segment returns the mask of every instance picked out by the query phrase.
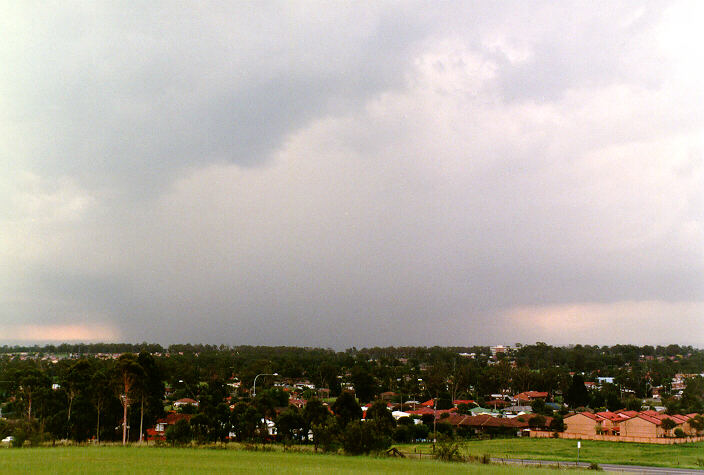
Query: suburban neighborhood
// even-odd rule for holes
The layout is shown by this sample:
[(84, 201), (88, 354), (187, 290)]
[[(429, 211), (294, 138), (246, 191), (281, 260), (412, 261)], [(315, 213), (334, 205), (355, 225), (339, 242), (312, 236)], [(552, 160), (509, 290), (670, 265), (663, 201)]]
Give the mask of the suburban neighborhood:
[(505, 437), (553, 438), (663, 444), (691, 443), (704, 440), (704, 375), (701, 370), (704, 351), (678, 347), (551, 347), (539, 342), (533, 345), (457, 348), (380, 348), (334, 352), (330, 350), (256, 347), (150, 346), (118, 348), (139, 351), (100, 351), (102, 347), (6, 348), (0, 357), (0, 434), (16, 445), (61, 440), (158, 444), (252, 441), (312, 444), (326, 451), (345, 446), (347, 430), (370, 430), (372, 444), (347, 450), (365, 452), (395, 443), (425, 442), (444, 437), (462, 439)]

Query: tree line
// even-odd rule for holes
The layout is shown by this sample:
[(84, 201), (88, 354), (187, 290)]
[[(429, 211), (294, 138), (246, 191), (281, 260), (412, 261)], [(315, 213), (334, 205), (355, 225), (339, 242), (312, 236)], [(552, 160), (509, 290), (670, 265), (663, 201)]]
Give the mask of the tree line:
[[(223, 440), (223, 436), (241, 440), (263, 437), (261, 419), (275, 420), (280, 437), (308, 441), (310, 432), (319, 435), (317, 439), (341, 442), (347, 426), (333, 409), (334, 424), (305, 415), (305, 410), (288, 407), (288, 395), (271, 387), (273, 378), (259, 378), (262, 392), (252, 399), (249, 391), (257, 375), (278, 373), (278, 381), (306, 380), (317, 388), (328, 388), (330, 398), (343, 398), (351, 389), (357, 402), (372, 403), (384, 392), (393, 392), (396, 401), (437, 399), (437, 408), (448, 408), (455, 399), (471, 399), (482, 405), (491, 395), (507, 389), (515, 393), (531, 390), (548, 392), (553, 400), (567, 403), (571, 408), (583, 407), (615, 409), (640, 405), (658, 384), (666, 388), (675, 373), (700, 373), (704, 371), (704, 351), (672, 344), (665, 347), (640, 347), (627, 345), (555, 347), (541, 343), (516, 347), (510, 354), (490, 358), (489, 347), (400, 347), (351, 349), (340, 352), (317, 348), (193, 345), (172, 345), (167, 348), (144, 343), (124, 346), (129, 350), (116, 359), (97, 357), (123, 347), (118, 344), (64, 345), (37, 347), (3, 347), (4, 355), (0, 355), (0, 408), (7, 419), (0, 421), (0, 432), (56, 440), (139, 441), (164, 413), (165, 405), (184, 396), (199, 400), (200, 406), (189, 422), (190, 435), (197, 440)], [(682, 413), (703, 412), (704, 384), (699, 377), (690, 381), (681, 398), (664, 399), (669, 411)], [(388, 437), (422, 438), (422, 430), (405, 424), (383, 433)], [(599, 390), (587, 391), (584, 382), (599, 376), (613, 376), (615, 384), (604, 384)], [(303, 390), (299, 396), (309, 401), (320, 401), (315, 390)], [(536, 412), (552, 415), (552, 408), (538, 407)], [(42, 356), (59, 354), (72, 356), (54, 360)]]

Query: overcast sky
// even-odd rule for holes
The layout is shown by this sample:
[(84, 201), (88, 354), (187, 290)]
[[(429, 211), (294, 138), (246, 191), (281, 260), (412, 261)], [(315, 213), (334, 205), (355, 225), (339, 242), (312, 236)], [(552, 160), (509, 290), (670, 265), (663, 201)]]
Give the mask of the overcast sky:
[(0, 342), (104, 341), (325, 346), (512, 344), (516, 342), (682, 344), (704, 347), (704, 6), (701, 2), (311, 2), (36, 2), (0, 1)]

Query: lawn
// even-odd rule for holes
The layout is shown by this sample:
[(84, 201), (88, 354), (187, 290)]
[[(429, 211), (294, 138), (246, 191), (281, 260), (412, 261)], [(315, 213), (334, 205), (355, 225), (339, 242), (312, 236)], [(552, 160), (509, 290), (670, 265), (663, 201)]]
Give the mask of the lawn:
[[(703, 468), (697, 461), (704, 463), (704, 443), (665, 445), (609, 442), (581, 440), (580, 462), (588, 462), (654, 466), (684, 468)], [(488, 454), (495, 457), (563, 461), (577, 461), (577, 440), (549, 439), (513, 438), (469, 441), (463, 444), (463, 453), (474, 455)], [(418, 445), (409, 444), (398, 447), (405, 452), (412, 452), (416, 449), (428, 453), (430, 449), (428, 444)]]
[(376, 474), (393, 473), (416, 474), (460, 474), (473, 473), (491, 475), (508, 475), (520, 470), (527, 475), (555, 474), (556, 470), (544, 469), (522, 469), (497, 465), (489, 465), (458, 463), (444, 463), (431, 460), (422, 461), (396, 458), (356, 457), (336, 455), (319, 455), (308, 453), (257, 452), (230, 449), (175, 448), (101, 446), (103, 447), (47, 447), (14, 449), (0, 448), (0, 474), (48, 474), (63, 473), (86, 474), (97, 473), (102, 475), (113, 474), (237, 473), (328, 474)]

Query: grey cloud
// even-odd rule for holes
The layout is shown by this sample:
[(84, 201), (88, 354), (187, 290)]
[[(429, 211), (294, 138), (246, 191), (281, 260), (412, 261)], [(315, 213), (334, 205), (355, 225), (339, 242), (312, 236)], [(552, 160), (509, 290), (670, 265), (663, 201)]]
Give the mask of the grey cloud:
[[(95, 322), (115, 324), (126, 340), (186, 341), (343, 346), (511, 342), (536, 336), (529, 322), (540, 322), (540, 310), (575, 306), (609, 316), (632, 308), (622, 302), (661, 302), (650, 319), (692, 303), (672, 325), (687, 325), (703, 298), (701, 141), (696, 134), (704, 128), (690, 95), (666, 69), (642, 61), (651, 45), (661, 9), (652, 3), (633, 22), (626, 21), (637, 5), (603, 7), (547, 4), (367, 4), (326, 8), (325, 4), (85, 5), (61, 11), (19, 13), (13, 36), (25, 54), (0, 46), (0, 54), (17, 62), (17, 75), (0, 82), (12, 94), (0, 120), (10, 125), (3, 160), (15, 171), (66, 179), (70, 187), (48, 177), (25, 195), (9, 191), (32, 202), (21, 212), (7, 212), (0, 242), (13, 251), (26, 239), (28, 252), (0, 253), (14, 284), (0, 290), (13, 303), (0, 311), (0, 322), (54, 323)], [(85, 195), (85, 206), (72, 212), (55, 212), (62, 200)], [(512, 62), (510, 58), (512, 48), (524, 48), (528, 57)], [(645, 327), (633, 339), (655, 341)], [(512, 316), (514, 309), (529, 324), (520, 326)], [(561, 343), (571, 335), (550, 334)]]

